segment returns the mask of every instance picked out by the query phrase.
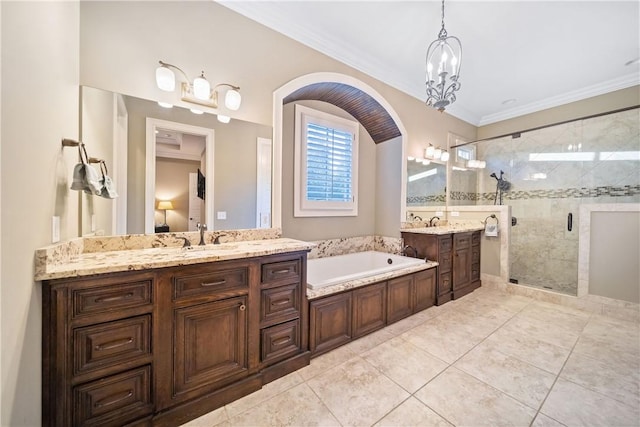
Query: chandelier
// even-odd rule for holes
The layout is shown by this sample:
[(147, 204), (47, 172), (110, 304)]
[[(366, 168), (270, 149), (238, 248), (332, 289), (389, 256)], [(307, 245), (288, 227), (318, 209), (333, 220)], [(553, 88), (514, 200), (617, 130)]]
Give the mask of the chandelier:
[(437, 39), (429, 45), (426, 56), (426, 64), (427, 68), (426, 77), (426, 89), (427, 97), (426, 104), (435, 108), (442, 112), (445, 108), (456, 100), (455, 92), (460, 89), (459, 75), (462, 49), (460, 41), (457, 37), (452, 36), (448, 36), (444, 22), (444, 0), (442, 0), (442, 26)]

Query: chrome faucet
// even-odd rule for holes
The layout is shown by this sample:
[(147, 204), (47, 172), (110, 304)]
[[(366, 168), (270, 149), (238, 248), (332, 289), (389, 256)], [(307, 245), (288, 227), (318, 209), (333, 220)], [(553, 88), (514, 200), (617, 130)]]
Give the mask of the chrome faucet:
[(197, 229), (199, 230), (200, 234), (200, 240), (199, 245), (201, 246), (205, 245), (204, 237), (204, 233), (207, 229), (207, 225), (205, 224), (197, 223)]
[[(432, 217), (429, 221), (429, 226), (432, 227), (434, 226), (434, 222), (433, 224), (434, 218), (435, 220), (439, 220), (441, 219), (437, 216)], [(437, 221), (436, 224), (437, 226)]]
[(191, 243), (189, 239), (185, 237), (180, 236), (176, 236), (177, 239), (181, 239), (184, 240), (183, 246), (181, 247), (185, 248), (189, 248), (191, 247)]
[(213, 239), (213, 244), (219, 244), (221, 243), (219, 239), (221, 237), (226, 236), (226, 234), (225, 234), (220, 233), (216, 235), (214, 241)]

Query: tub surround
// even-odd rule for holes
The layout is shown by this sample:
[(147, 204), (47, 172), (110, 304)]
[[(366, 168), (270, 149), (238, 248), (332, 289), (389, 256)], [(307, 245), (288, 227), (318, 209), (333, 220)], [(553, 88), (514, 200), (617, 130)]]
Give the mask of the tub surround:
[(373, 250), (387, 253), (400, 254), (402, 246), (402, 242), (400, 238), (383, 236), (368, 236), (360, 236), (343, 238), (329, 239), (311, 242), (316, 245), (311, 251), (308, 257), (310, 259), (341, 255), (357, 252), (369, 251)]
[[(279, 237), (279, 229), (274, 231), (243, 234), (237, 230), (233, 232), (206, 232), (205, 242), (210, 242), (218, 235), (225, 235), (221, 239), (223, 243), (214, 245), (210, 243), (204, 246), (193, 246), (189, 248), (182, 248), (183, 240), (178, 237), (187, 237), (194, 245), (199, 237), (198, 233), (173, 233), (154, 235), (142, 235), (82, 238), (36, 250), (35, 259), (35, 281), (125, 271), (130, 271), (210, 262), (246, 258), (313, 249), (315, 245), (311, 243)], [(251, 240), (252, 237), (260, 240)]]
[(392, 279), (428, 269), (437, 267), (438, 263), (434, 261), (426, 261), (424, 264), (409, 266), (393, 271), (359, 279), (352, 280), (318, 289), (314, 290), (307, 288), (307, 296), (308, 300), (312, 300), (350, 290), (367, 286), (375, 283)]

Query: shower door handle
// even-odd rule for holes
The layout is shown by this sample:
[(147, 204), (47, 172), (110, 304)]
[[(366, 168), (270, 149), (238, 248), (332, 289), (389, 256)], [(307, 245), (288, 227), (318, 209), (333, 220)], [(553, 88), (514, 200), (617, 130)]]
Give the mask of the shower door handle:
[(572, 227), (573, 217), (572, 213), (570, 213), (568, 214), (567, 223), (567, 227), (568, 231), (572, 231)]

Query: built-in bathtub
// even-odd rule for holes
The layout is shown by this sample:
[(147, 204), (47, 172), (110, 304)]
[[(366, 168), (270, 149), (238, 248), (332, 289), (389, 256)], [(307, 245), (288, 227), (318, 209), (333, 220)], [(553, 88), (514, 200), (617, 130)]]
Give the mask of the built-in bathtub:
[(367, 251), (307, 260), (307, 284), (310, 289), (316, 290), (335, 285), (382, 274), (419, 265), (425, 266), (425, 260), (381, 252), (373, 251)]

